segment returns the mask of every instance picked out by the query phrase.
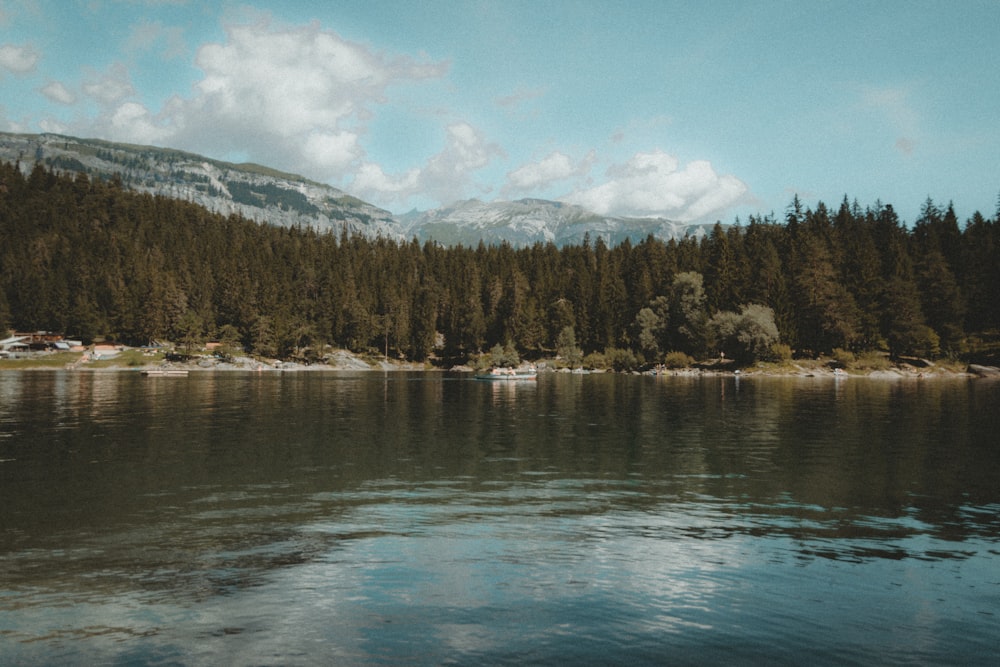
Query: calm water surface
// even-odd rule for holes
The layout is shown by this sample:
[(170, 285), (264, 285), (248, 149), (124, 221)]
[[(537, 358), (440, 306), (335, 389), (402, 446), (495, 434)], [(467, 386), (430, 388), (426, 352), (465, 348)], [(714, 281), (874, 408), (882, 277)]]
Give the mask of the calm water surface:
[(985, 381), (680, 378), (544, 375), (535, 383), (492, 384), (444, 374), (192, 373), (188, 378), (143, 378), (138, 373), (0, 372), (0, 662), (8, 664), (840, 664), (995, 664), (1000, 631), (1000, 383)]

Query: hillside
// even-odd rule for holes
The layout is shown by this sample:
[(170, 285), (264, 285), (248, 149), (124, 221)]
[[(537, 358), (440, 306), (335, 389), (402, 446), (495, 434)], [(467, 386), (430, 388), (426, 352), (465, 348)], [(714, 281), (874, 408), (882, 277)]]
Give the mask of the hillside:
[(165, 340), (194, 348), (210, 338), (272, 358), (310, 357), (330, 346), (423, 362), (432, 356), (461, 360), (501, 345), (539, 357), (555, 351), (580, 361), (583, 355), (601, 354), (616, 368), (632, 368), (643, 363), (680, 363), (725, 351), (725, 358), (743, 364), (752, 358), (833, 355), (842, 363), (869, 357), (963, 358), (992, 366), (1000, 324), (999, 224), (977, 213), (961, 227), (951, 207), (943, 211), (930, 203), (912, 230), (901, 224), (890, 205), (862, 210), (844, 201), (834, 215), (821, 201), (813, 211), (795, 204), (787, 224), (753, 219), (748, 226), (717, 227), (700, 241), (691, 237), (675, 243), (647, 237), (635, 244), (532, 245), (525, 247), (420, 244), (353, 237), (350, 242), (301, 226), (281, 227), (212, 213), (194, 203), (125, 190), (119, 181), (82, 178), (37, 167), (26, 176), (11, 163), (1, 163), (0, 180), (0, 331), (54, 331), (85, 341), (103, 338), (136, 345)]
[(560, 246), (581, 244), (586, 236), (613, 246), (627, 239), (635, 243), (651, 235), (662, 240), (702, 236), (710, 230), (710, 225), (689, 225), (660, 218), (630, 218), (598, 215), (578, 206), (540, 199), (488, 202), (470, 199), (437, 209), (398, 216), (356, 198), (336, 188), (252, 163), (233, 164), (178, 150), (48, 134), (39, 135), (0, 133), (0, 162), (18, 163), (24, 175), (39, 163), (58, 173), (79, 173), (106, 180), (118, 177), (128, 189), (195, 203), (223, 216), (236, 213), (256, 222), (284, 227), (306, 227), (322, 231), (357, 233), (369, 239), (379, 238), (432, 240), (446, 246), (508, 243), (518, 248), (548, 242)]
[(392, 214), (355, 198), (336, 188), (254, 164), (232, 164), (177, 150), (77, 138), (52, 134), (32, 135), (0, 133), (0, 161), (19, 162), (22, 172), (27, 173), (39, 162), (55, 171), (84, 173), (93, 178), (109, 179), (118, 176), (129, 189), (196, 203), (213, 212), (225, 215), (236, 213), (254, 221), (283, 227), (302, 226), (324, 231), (359, 233), (368, 238), (385, 237), (400, 240), (400, 229)]

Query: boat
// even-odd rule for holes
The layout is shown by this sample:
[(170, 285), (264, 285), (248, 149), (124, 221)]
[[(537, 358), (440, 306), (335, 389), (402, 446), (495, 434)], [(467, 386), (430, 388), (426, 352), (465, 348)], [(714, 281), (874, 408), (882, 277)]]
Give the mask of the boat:
[(537, 370), (533, 367), (516, 369), (510, 368), (501, 368), (495, 367), (485, 372), (474, 375), (476, 380), (503, 381), (537, 380)]
[(148, 369), (141, 372), (145, 376), (175, 376), (179, 377), (188, 375), (189, 371), (185, 369)]

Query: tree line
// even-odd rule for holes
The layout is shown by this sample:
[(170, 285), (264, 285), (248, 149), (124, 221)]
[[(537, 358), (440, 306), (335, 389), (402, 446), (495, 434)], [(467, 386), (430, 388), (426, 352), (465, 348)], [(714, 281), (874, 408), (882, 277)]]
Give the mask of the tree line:
[(715, 227), (706, 237), (664, 241), (651, 237), (610, 247), (601, 239), (561, 248), (546, 242), (519, 249), (506, 244), (450, 247), (262, 225), (236, 215), (222, 216), (188, 202), (127, 191), (120, 180), (92, 180), (84, 174), (66, 175), (38, 166), (26, 176), (14, 164), (0, 166), (0, 329), (57, 331), (87, 341), (104, 337), (133, 345), (165, 340), (192, 346), (216, 339), (263, 356), (287, 358), (320, 354), (327, 345), (421, 361), (433, 357), (460, 361), (497, 346), (516, 349), (528, 357), (559, 353), (570, 358), (599, 353), (627, 367), (725, 353), (744, 361), (780, 356), (882, 350), (893, 356), (962, 357), (990, 348), (1000, 331), (1000, 212), (991, 220), (977, 212), (961, 226), (951, 205), (941, 208), (928, 199), (913, 225), (903, 225), (890, 204), (861, 207), (845, 197), (836, 211), (819, 202), (812, 210), (795, 198), (780, 219), (772, 215)]

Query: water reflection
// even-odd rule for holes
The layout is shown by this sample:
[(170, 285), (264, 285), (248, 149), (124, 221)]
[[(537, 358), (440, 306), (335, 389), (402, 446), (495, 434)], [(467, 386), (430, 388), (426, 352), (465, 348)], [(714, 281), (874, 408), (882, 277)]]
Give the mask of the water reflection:
[(217, 662), (400, 663), (567, 661), (583, 664), (625, 659), (637, 663), (811, 659), (824, 650), (848, 662), (865, 660), (842, 643), (886, 646), (885, 662), (934, 662), (944, 656), (974, 659), (994, 635), (1000, 526), (1000, 456), (995, 445), (997, 388), (990, 384), (648, 377), (543, 375), (536, 383), (484, 383), (437, 375), (208, 374), (154, 383), (132, 374), (19, 373), (0, 375), (0, 500), (4, 505), (0, 552), (0, 632), (15, 648), (0, 651), (15, 662)]

